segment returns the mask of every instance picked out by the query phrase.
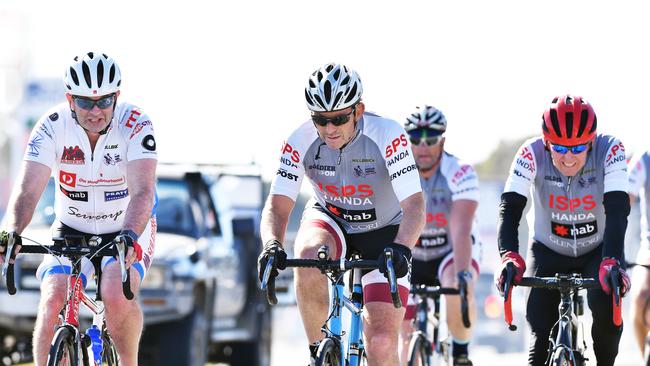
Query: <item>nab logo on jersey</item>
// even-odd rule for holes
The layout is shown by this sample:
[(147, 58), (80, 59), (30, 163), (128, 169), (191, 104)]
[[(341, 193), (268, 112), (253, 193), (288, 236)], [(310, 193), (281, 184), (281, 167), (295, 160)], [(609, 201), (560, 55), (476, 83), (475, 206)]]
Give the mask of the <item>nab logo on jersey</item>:
[(404, 134), (401, 134), (399, 138), (395, 138), (391, 143), (390, 145), (386, 146), (386, 153), (385, 157), (388, 158), (392, 156), (393, 154), (397, 152), (400, 147), (406, 147), (408, 143), (406, 138)]

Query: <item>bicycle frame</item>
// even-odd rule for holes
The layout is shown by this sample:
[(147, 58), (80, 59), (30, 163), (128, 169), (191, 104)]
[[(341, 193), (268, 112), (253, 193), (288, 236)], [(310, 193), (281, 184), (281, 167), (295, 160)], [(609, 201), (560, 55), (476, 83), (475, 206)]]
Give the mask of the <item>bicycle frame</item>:
[(339, 274), (336, 279), (331, 277), (330, 316), (326, 324), (327, 326), (322, 329), (328, 337), (332, 337), (338, 340), (343, 344), (343, 308), (349, 309), (350, 313), (349, 329), (347, 347), (340, 347), (341, 353), (341, 360), (348, 360), (350, 366), (355, 366), (360, 365), (361, 359), (364, 352), (364, 347), (362, 337), (362, 302), (361, 269), (353, 269), (353, 276), (352, 291), (349, 298), (345, 295), (345, 286), (342, 274)]
[(567, 286), (559, 286), (561, 300), (558, 306), (559, 319), (554, 327), (557, 326), (557, 334), (554, 341), (552, 338), (553, 331), (551, 331), (549, 338), (549, 349), (547, 363), (558, 348), (564, 348), (570, 356), (573, 363), (576, 364), (576, 353), (578, 353), (583, 360), (586, 349), (586, 345), (581, 335), (580, 327), (582, 326), (579, 315), (573, 305), (579, 301), (579, 289), (575, 289)]

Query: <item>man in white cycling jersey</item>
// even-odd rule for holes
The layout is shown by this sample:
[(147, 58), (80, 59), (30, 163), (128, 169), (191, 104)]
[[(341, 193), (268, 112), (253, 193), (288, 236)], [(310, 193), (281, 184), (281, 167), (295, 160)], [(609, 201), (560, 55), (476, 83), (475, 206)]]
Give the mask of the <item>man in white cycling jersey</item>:
[[(316, 258), (318, 247), (326, 245), (332, 258), (346, 258), (353, 251), (359, 251), (363, 258), (383, 260), (383, 248), (392, 248), (395, 254), (394, 265), (398, 279), (400, 298), (406, 303), (409, 286), (408, 277), (411, 251), (424, 224), (424, 203), (415, 162), (409, 153), (410, 145), (405, 131), (397, 122), (366, 112), (364, 104), (361, 100), (362, 88), (361, 80), (355, 71), (342, 64), (330, 63), (315, 71), (309, 79), (305, 92), (311, 119), (302, 124), (283, 145), (279, 167), (262, 214), (261, 234), (265, 247), (258, 260), (260, 279), (270, 254), (275, 254), (278, 269), (286, 268), (286, 255), (282, 245), (289, 216), (295, 204), (303, 178), (307, 177), (314, 190), (314, 197), (306, 206), (295, 242), (295, 256), (302, 258)], [(372, 366), (394, 366), (398, 364), (398, 336), (405, 309), (394, 309), (385, 275), (386, 268), (366, 273), (362, 279), (365, 309), (364, 318), (364, 333), (368, 364)], [(321, 328), (328, 316), (328, 291), (326, 278), (316, 269), (298, 269), (295, 274), (297, 300), (310, 347), (313, 364), (322, 335)]]
[[(426, 225), (416, 245), (412, 250), (413, 259), (411, 280), (412, 284), (424, 284), (430, 286), (456, 287), (461, 276), (469, 286), (467, 298), (471, 323), (475, 318), (475, 309), (473, 295), (473, 288), (478, 276), (481, 249), (475, 215), (479, 197), (478, 178), (472, 166), (464, 163), (444, 150), (445, 137), (443, 135), (447, 127), (447, 121), (441, 111), (431, 106), (425, 105), (416, 109), (407, 119), (405, 128), (409, 135), (415, 160), (418, 167), (426, 205)], [(452, 336), (452, 354), (454, 366), (471, 366), (468, 347), (472, 329), (464, 327), (460, 307), (460, 299), (458, 295), (445, 295), (447, 324)], [(414, 332), (415, 302), (411, 296), (402, 328), (402, 366), (407, 364), (409, 335)]]
[[(640, 245), (635, 262), (644, 265), (650, 265), (650, 216), (648, 212), (650, 208), (650, 150), (635, 155), (628, 165), (629, 172), (629, 188), (630, 202), (634, 203), (638, 197), (640, 198), (641, 224), (641, 230)], [(632, 297), (631, 307), (633, 327), (636, 340), (642, 355), (647, 359), (648, 350), (647, 341), (650, 330), (650, 270), (643, 267), (636, 267), (632, 273), (632, 281), (633, 285), (631, 293)]]
[[(120, 94), (121, 74), (117, 63), (110, 57), (103, 53), (89, 52), (74, 58), (66, 69), (64, 80), (67, 101), (49, 110), (38, 122), (31, 133), (23, 164), (10, 199), (4, 223), (5, 234), (20, 240), (20, 235), (30, 222), (37, 203), (51, 175), (56, 181), (55, 215), (57, 219), (53, 225), (53, 238), (70, 234), (101, 237), (104, 244), (114, 240), (127, 243), (126, 265), (130, 270), (132, 291), (136, 294), (152, 259), (155, 242), (155, 173), (157, 161), (156, 144), (150, 119), (140, 108), (127, 103), (116, 103)], [(127, 300), (122, 293), (120, 266), (114, 258), (105, 257), (102, 262), (102, 296), (107, 324), (123, 365), (137, 365), (138, 346), (143, 324), (143, 315), (137, 301)], [(57, 258), (47, 255), (37, 270), (37, 275), (41, 280), (41, 296), (34, 334), (33, 351), (36, 365), (45, 365), (58, 316), (65, 299), (67, 276), (71, 270), (71, 263), (65, 258)], [(87, 259), (82, 265), (84, 285), (95, 271)], [(0, 243), (0, 253), (4, 259), (6, 243)]]

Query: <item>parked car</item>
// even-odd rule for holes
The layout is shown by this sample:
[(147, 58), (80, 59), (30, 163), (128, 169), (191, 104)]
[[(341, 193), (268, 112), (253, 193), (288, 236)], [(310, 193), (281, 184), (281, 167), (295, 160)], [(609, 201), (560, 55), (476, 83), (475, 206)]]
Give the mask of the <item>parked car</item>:
[[(266, 366), (270, 363), (271, 321), (270, 309), (261, 292), (257, 290), (256, 258), (261, 248), (258, 230), (262, 204), (262, 181), (257, 169), (251, 166), (205, 166), (170, 164), (160, 164), (158, 170), (157, 232), (154, 259), (142, 284), (139, 299), (144, 313), (145, 327), (141, 347), (139, 365), (204, 365), (207, 360), (228, 362), (233, 366), (246, 365)], [(0, 335), (10, 335), (16, 339), (27, 339), (32, 331), (39, 295), (39, 283), (33, 275), (40, 261), (40, 255), (22, 255), (17, 269), (16, 280), (20, 287), (18, 294), (10, 297), (3, 288), (0, 293)], [(49, 225), (53, 222), (53, 203), (54, 181), (50, 183), (38, 207), (33, 223), (24, 235), (47, 244), (50, 237)]]

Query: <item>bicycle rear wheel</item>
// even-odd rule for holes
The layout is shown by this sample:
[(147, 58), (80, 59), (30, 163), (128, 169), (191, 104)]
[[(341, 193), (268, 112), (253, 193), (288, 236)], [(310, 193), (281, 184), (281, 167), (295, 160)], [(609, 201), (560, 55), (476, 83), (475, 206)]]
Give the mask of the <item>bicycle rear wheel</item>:
[(119, 366), (120, 364), (119, 357), (114, 344), (109, 334), (105, 332), (102, 335), (103, 343), (103, 347), (102, 358), (103, 364), (110, 366)]
[(411, 339), (409, 347), (409, 351), (408, 366), (431, 366), (431, 344), (421, 335), (417, 335)]
[(332, 338), (325, 338), (320, 344), (316, 356), (316, 366), (341, 366), (340, 354), (341, 356), (340, 344)]
[(75, 339), (74, 332), (69, 327), (64, 326), (57, 328), (49, 353), (47, 363), (48, 366), (79, 366), (78, 359), (79, 361), (78, 352), (79, 348)]

